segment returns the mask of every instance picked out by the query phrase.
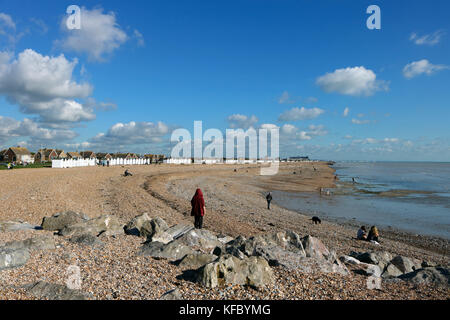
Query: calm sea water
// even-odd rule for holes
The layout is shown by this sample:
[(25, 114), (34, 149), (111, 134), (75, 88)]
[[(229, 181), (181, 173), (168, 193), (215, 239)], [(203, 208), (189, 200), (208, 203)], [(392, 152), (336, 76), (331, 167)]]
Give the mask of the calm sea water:
[(331, 195), (327, 196), (316, 193), (291, 193), (274, 191), (274, 202), (286, 208), (316, 215), (333, 220), (350, 220), (368, 225), (376, 225), (382, 227), (391, 227), (419, 234), (434, 235), (450, 239), (450, 163), (410, 162), (338, 162), (333, 166), (340, 180), (336, 188), (330, 189)]

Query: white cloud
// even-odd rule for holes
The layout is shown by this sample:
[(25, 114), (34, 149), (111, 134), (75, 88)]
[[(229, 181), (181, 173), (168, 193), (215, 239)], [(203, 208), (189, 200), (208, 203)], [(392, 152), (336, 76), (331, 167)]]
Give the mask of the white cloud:
[(77, 63), (77, 60), (69, 61), (62, 55), (55, 57), (44, 56), (30, 49), (27, 49), (18, 55), (20, 56), (14, 61), (11, 56), (5, 53), (0, 53), (0, 94), (5, 95), (8, 100), (13, 103), (19, 105), (20, 111), (26, 114), (34, 114), (39, 115), (41, 122), (74, 122), (87, 121), (95, 119), (95, 115), (91, 109), (82, 105), (73, 99), (80, 98), (87, 98), (92, 92), (92, 87), (86, 83), (78, 83), (72, 79), (73, 70)]
[(16, 120), (12, 118), (0, 116), (0, 143), (4, 143), (16, 137), (28, 137), (31, 139), (25, 143), (28, 145), (36, 145), (40, 143), (54, 143), (69, 140), (74, 138), (78, 135), (74, 131), (68, 130), (58, 130), (43, 128), (32, 120), (27, 118), (21, 121)]
[(428, 45), (432, 46), (437, 44), (440, 42), (441, 38), (445, 33), (441, 30), (439, 30), (435, 32), (430, 34), (426, 34), (422, 36), (417, 35), (416, 33), (412, 33), (410, 36), (410, 40), (414, 42), (417, 45)]
[(343, 116), (346, 117), (348, 116), (350, 109), (347, 107), (346, 107), (343, 112)]
[(423, 59), (421, 60), (412, 62), (406, 65), (403, 69), (403, 73), (404, 77), (410, 79), (419, 75), (423, 74), (430, 75), (436, 72), (441, 70), (450, 69), (450, 67), (445, 65), (434, 65), (430, 63), (427, 59)]
[(308, 133), (309, 135), (318, 136), (323, 136), (327, 134), (328, 132), (323, 125), (311, 125), (307, 128), (309, 129)]
[(294, 102), (292, 100), (291, 102), (290, 93), (289, 95), (288, 91), (284, 91), (278, 100), (278, 103), (281, 104), (286, 104)]
[(135, 29), (133, 33), (133, 37), (136, 39), (137, 43), (138, 46), (141, 47), (145, 46), (145, 41), (143, 36), (142, 33)]
[(281, 132), (286, 135), (290, 135), (294, 134), (297, 130), (297, 127), (293, 126), (295, 125), (288, 124), (284, 124), (281, 128)]
[(366, 124), (370, 123), (370, 120), (361, 120), (353, 118), (352, 121), (353, 124), (359, 124), (357, 125)]
[(111, 54), (128, 40), (128, 36), (121, 28), (116, 21), (116, 17), (114, 12), (104, 13), (102, 8), (89, 10), (82, 6), (80, 19), (81, 21), (81, 29), (68, 30), (66, 26), (66, 21), (67, 17), (64, 17), (61, 22), (61, 27), (66, 33), (66, 37), (54, 43), (59, 46), (68, 51), (72, 51), (78, 53), (84, 53), (88, 55), (89, 60), (94, 61), (104, 61), (106, 56)]
[(254, 126), (258, 121), (257, 117), (253, 115), (249, 117), (245, 115), (239, 114), (233, 114), (227, 118), (230, 128), (238, 128), (247, 129)]
[[(11, 16), (7, 14), (3, 13), (0, 12), (0, 27), (4, 27), (15, 30), (16, 29), (16, 25)], [(1, 28), (0, 30), (1, 32)]]
[(319, 108), (310, 108), (310, 109), (302, 107), (300, 108), (296, 107), (282, 113), (279, 117), (278, 121), (297, 121), (302, 120), (313, 119), (319, 116), (325, 112), (325, 111)]
[(387, 90), (388, 87), (386, 82), (381, 80), (376, 80), (376, 75), (373, 71), (361, 66), (359, 67), (350, 67), (343, 69), (338, 69), (331, 73), (328, 73), (316, 79), (316, 84), (320, 86), (323, 91), (328, 92), (336, 92), (344, 95), (359, 96), (369, 96), (380, 90)]
[(138, 122), (132, 121), (128, 123), (117, 123), (110, 127), (106, 133), (99, 133), (88, 141), (91, 146), (95, 146), (101, 148), (107, 147), (110, 148), (124, 148), (132, 145), (145, 144), (158, 143), (162, 142), (162, 137), (169, 133), (169, 126), (162, 122), (152, 123), (154, 122)]

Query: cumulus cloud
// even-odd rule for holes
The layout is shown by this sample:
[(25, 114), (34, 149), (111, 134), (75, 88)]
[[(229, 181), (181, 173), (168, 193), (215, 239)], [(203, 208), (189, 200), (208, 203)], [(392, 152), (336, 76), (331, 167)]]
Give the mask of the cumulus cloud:
[[(81, 29), (68, 30), (66, 26), (66, 21), (67, 17), (64, 17), (61, 22), (61, 29), (67, 34), (64, 38), (54, 43), (65, 50), (87, 55), (89, 60), (94, 61), (104, 61), (108, 55), (112, 54), (117, 49), (129, 39), (128, 35), (124, 32), (116, 21), (116, 17), (114, 12), (103, 13), (103, 9), (99, 8), (91, 10), (82, 7), (80, 13)], [(144, 41), (141, 36), (140, 40)]]
[(310, 140), (316, 136), (323, 136), (328, 133), (323, 125), (311, 125), (305, 130), (301, 130), (297, 127), (293, 125), (289, 124), (285, 124), (281, 127), (280, 134), (280, 139), (286, 141), (290, 141), (301, 140), (299, 141)]
[(430, 34), (427, 34), (420, 36), (415, 33), (411, 34), (409, 39), (417, 45), (428, 45), (432, 46), (438, 44), (445, 33), (441, 30), (439, 30), (435, 32)]
[[(0, 12), (0, 27), (5, 28), (14, 29), (14, 30), (16, 29), (16, 25), (11, 16), (7, 14), (3, 13)], [(0, 29), (0, 31), (1, 33), (2, 29)]]
[(325, 111), (321, 109), (316, 107), (314, 108), (306, 108), (302, 107), (300, 108), (296, 107), (282, 113), (277, 120), (282, 121), (297, 121), (302, 120), (313, 119), (319, 116), (325, 112)]
[(72, 79), (72, 75), (74, 68), (77, 64), (77, 60), (69, 61), (62, 55), (55, 57), (44, 56), (30, 49), (26, 49), (14, 60), (10, 54), (0, 53), (0, 94), (4, 95), (8, 101), (19, 106), (21, 112), (28, 114), (34, 114), (39, 116), (41, 122), (74, 122), (87, 121), (95, 119), (95, 115), (92, 109), (86, 107), (73, 99), (79, 98), (87, 98), (92, 92), (92, 86), (86, 83), (78, 83)]
[(168, 134), (170, 129), (169, 126), (162, 122), (152, 123), (154, 122), (138, 122), (132, 121), (128, 123), (117, 123), (110, 127), (106, 133), (99, 133), (88, 141), (93, 146), (101, 147), (118, 148), (125, 147), (133, 145), (159, 143), (163, 141), (162, 137)]
[(40, 143), (53, 143), (65, 141), (75, 138), (78, 135), (73, 131), (65, 129), (59, 130), (43, 128), (32, 120), (27, 118), (21, 121), (12, 118), (0, 116), (0, 143), (4, 143), (16, 137), (29, 137), (29, 141), (22, 141), (29, 145), (36, 145)]
[(316, 83), (322, 90), (329, 93), (334, 92), (345, 95), (358, 96), (369, 96), (380, 90), (387, 90), (388, 86), (386, 82), (381, 80), (377, 80), (376, 75), (373, 71), (362, 66), (358, 67), (349, 67), (342, 69), (338, 69), (331, 73), (326, 74), (317, 78)]
[(421, 60), (412, 62), (406, 65), (403, 69), (403, 74), (405, 78), (410, 79), (422, 74), (430, 75), (441, 70), (450, 69), (450, 67), (446, 65), (434, 65), (430, 63), (427, 59), (423, 59)]
[(227, 120), (229, 124), (230, 128), (238, 128), (247, 129), (254, 126), (258, 121), (257, 117), (253, 115), (249, 117), (245, 115), (239, 114), (233, 114), (228, 117)]

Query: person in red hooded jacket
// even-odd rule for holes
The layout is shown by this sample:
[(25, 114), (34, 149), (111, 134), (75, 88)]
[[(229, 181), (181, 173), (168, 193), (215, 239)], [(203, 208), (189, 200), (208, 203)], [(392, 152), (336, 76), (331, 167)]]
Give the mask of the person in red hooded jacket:
[(202, 228), (203, 221), (203, 217), (205, 213), (205, 203), (202, 191), (198, 188), (197, 187), (195, 194), (192, 199), (191, 202), (192, 209), (191, 212), (191, 216), (195, 216), (195, 228), (200, 229)]

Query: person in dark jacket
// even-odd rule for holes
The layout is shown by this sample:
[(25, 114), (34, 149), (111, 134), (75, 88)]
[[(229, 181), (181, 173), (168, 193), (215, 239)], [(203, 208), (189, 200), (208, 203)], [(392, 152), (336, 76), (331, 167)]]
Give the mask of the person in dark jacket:
[(195, 216), (195, 220), (194, 225), (196, 229), (201, 229), (202, 227), (203, 221), (203, 217), (205, 213), (205, 203), (202, 191), (198, 188), (197, 187), (195, 194), (192, 199), (191, 202), (192, 209), (191, 212), (191, 216)]
[(270, 202), (272, 201), (272, 197), (271, 192), (269, 192), (266, 197), (268, 208), (269, 211), (270, 209)]

